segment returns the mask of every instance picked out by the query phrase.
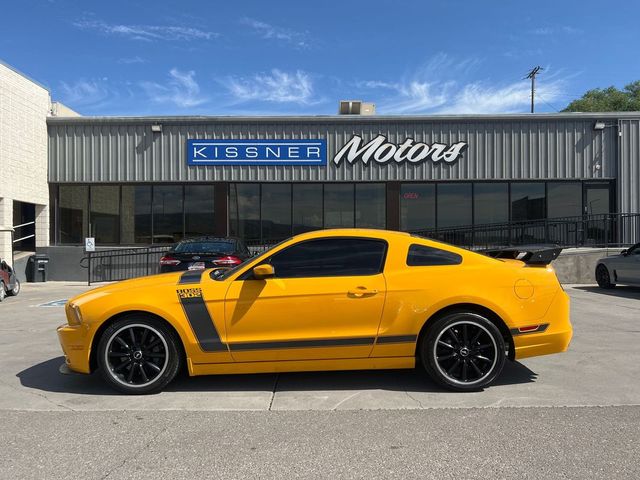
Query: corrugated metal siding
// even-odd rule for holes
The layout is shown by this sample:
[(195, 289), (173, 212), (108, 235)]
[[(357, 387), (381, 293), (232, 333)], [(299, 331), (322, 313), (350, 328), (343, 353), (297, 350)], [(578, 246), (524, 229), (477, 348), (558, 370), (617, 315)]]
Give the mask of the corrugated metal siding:
[(620, 166), (618, 174), (618, 199), (619, 211), (627, 213), (640, 213), (640, 119), (633, 119), (619, 121), (620, 141)]
[[(491, 120), (479, 119), (406, 121), (402, 119), (355, 119), (349, 122), (326, 119), (298, 122), (259, 119), (227, 122), (200, 120), (193, 123), (177, 122), (164, 123), (162, 133), (151, 132), (152, 119), (147, 123), (122, 121), (53, 122), (49, 123), (49, 181), (53, 183), (227, 181), (365, 181), (412, 180), (613, 178), (616, 173), (616, 147), (615, 128), (593, 131), (594, 118), (558, 118), (525, 120), (515, 119)], [(208, 166), (188, 167), (185, 158), (185, 143), (187, 138), (216, 139), (327, 138), (328, 167), (286, 166)], [(408, 163), (370, 164), (366, 166), (361, 163), (334, 165), (331, 158), (355, 134), (361, 135), (366, 142), (381, 133), (398, 144), (408, 137), (428, 143), (466, 141), (470, 145), (459, 161), (452, 165), (428, 162), (416, 165)]]

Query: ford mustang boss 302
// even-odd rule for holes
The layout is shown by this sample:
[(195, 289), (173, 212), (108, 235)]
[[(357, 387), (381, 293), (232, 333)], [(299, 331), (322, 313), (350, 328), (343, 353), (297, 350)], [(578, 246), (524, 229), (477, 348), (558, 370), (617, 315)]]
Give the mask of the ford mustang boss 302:
[(310, 232), (289, 239), (229, 270), (211, 269), (176, 272), (123, 281), (94, 289), (73, 298), (66, 305), (67, 323), (57, 329), (67, 363), (60, 368), (88, 374), (98, 370), (106, 382), (123, 393), (138, 394), (157, 392), (169, 384), (183, 367), (192, 375), (373, 369), (410, 369), (420, 365), (440, 385), (458, 391), (478, 390), (491, 384), (499, 375), (506, 361), (566, 351), (572, 335), (568, 298), (549, 263), (559, 253), (559, 249), (506, 250), (481, 254), (405, 233), (378, 230), (344, 229)]

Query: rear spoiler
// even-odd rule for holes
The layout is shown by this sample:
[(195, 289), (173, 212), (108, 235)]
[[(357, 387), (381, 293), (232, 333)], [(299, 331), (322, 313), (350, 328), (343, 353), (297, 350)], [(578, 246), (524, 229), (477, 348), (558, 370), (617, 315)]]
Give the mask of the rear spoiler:
[(556, 245), (535, 245), (533, 246), (518, 246), (506, 247), (481, 251), (478, 252), (494, 258), (503, 259), (514, 259), (522, 261), (527, 265), (542, 266), (550, 264), (553, 260), (557, 259), (563, 248)]

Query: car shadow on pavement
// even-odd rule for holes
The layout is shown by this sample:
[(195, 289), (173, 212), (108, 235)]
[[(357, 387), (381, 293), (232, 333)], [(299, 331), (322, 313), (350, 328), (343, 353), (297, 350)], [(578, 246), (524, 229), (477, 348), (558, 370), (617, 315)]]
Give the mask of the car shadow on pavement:
[[(189, 377), (184, 373), (167, 387), (165, 391), (176, 392), (222, 392), (245, 391), (269, 391), (276, 387), (277, 391), (385, 390), (392, 391), (427, 392), (445, 392), (446, 390), (437, 385), (420, 369), (412, 370), (380, 370), (324, 372), (308, 372), (273, 374), (218, 375), (212, 376)], [(66, 375), (59, 373), (59, 366), (64, 363), (64, 357), (56, 357), (23, 370), (17, 374), (22, 386), (48, 392), (67, 393), (85, 395), (114, 395), (118, 394), (104, 383), (99, 374), (87, 375)], [(519, 362), (507, 361), (502, 373), (493, 385), (505, 385), (535, 382), (538, 375)]]
[(609, 289), (605, 289), (595, 286), (577, 286), (573, 289), (592, 293), (610, 296), (633, 299), (640, 299), (640, 287), (624, 286), (617, 286), (614, 288)]

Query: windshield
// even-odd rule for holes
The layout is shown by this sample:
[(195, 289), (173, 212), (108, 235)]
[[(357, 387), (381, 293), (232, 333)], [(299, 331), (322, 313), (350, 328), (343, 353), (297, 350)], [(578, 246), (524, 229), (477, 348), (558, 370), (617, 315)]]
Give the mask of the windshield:
[(291, 238), (288, 238), (268, 248), (268, 249), (254, 257), (251, 257), (240, 264), (230, 269), (225, 271), (222, 275), (215, 277), (214, 279), (219, 281), (224, 280), (228, 278), (232, 275), (236, 273), (239, 269), (243, 268), (248, 261), (253, 262), (257, 260), (256, 264), (259, 263), (259, 260), (269, 255), (271, 251), (275, 248), (288, 241)]
[(212, 241), (214, 242), (206, 241), (198, 242), (189, 242), (179, 243), (175, 248), (174, 253), (217, 253), (230, 254), (235, 252), (235, 242), (223, 241)]

